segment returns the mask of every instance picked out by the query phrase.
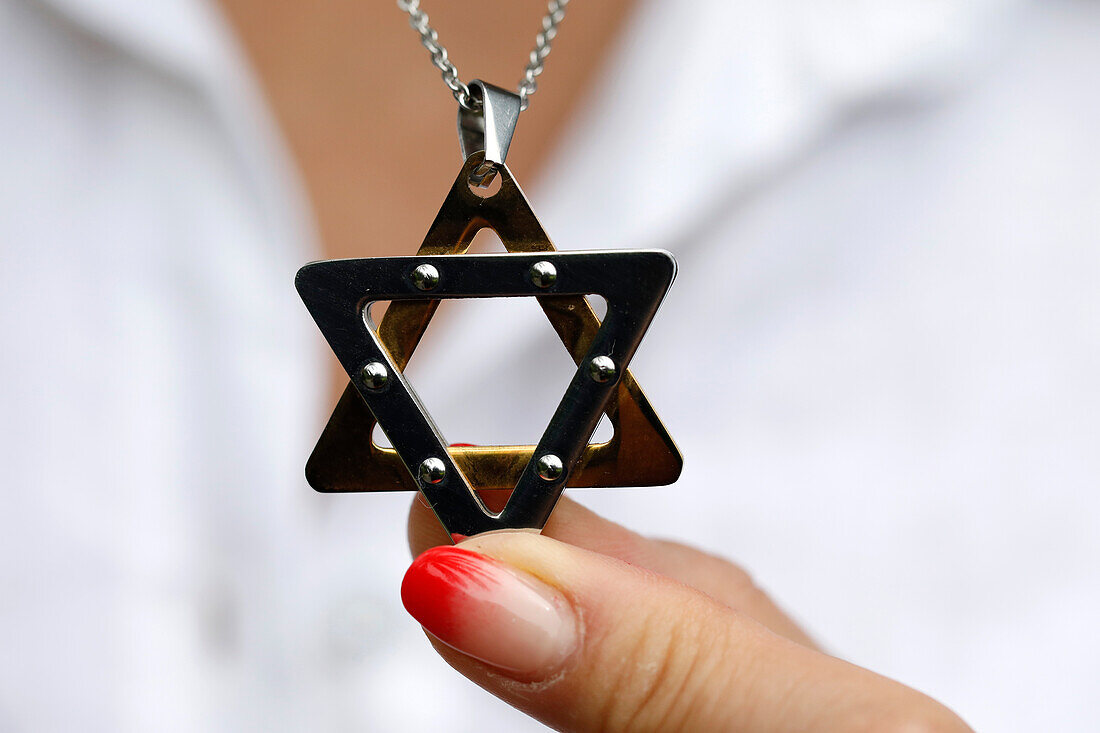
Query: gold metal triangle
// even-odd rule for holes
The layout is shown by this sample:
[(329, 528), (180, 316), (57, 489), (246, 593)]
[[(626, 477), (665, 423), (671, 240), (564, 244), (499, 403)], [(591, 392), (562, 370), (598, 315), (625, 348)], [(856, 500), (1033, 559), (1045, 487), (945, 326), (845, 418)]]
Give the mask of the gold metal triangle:
[[(587, 446), (569, 482), (569, 487), (656, 486), (675, 482), (681, 471), (683, 457), (631, 373), (626, 370), (605, 410), (614, 432), (609, 442)], [(555, 249), (507, 167), (499, 166), (500, 190), (487, 198), (474, 192), (469, 185), (470, 176), (483, 163), (483, 152), (468, 157), (426, 236), (418, 255), (460, 255), (466, 253), (476, 233), (484, 227), (494, 230), (508, 252), (541, 252)], [(417, 490), (418, 486), (394, 450), (378, 446), (372, 439), (375, 420), (356, 388), (349, 382), (307, 463), (306, 475), (311, 486), (321, 492), (351, 492)], [(449, 453), (473, 489), (512, 489), (533, 456), (534, 446), (451, 446)], [(378, 325), (378, 335), (398, 368), (404, 370), (438, 306), (439, 300), (392, 301)], [(584, 295), (549, 295), (536, 298), (575, 363), (584, 357), (601, 323)]]

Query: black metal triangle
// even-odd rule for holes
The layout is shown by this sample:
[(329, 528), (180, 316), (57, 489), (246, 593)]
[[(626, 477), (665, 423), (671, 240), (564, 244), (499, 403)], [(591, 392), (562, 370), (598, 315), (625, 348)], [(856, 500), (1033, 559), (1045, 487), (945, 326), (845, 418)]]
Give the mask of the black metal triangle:
[[(622, 376), (607, 409), (614, 433), (608, 443), (590, 444), (570, 476), (569, 487), (654, 486), (672, 484), (681, 472), (683, 459), (672, 438), (629, 369)], [(466, 159), (417, 253), (422, 256), (466, 253), (476, 232), (485, 227), (494, 231), (508, 252), (552, 252), (556, 250), (506, 165), (497, 167), (500, 190), (488, 197), (475, 193), (470, 185), (471, 176), (480, 169), (485, 156), (479, 151)], [(330, 492), (417, 490), (417, 485), (394, 450), (377, 445), (371, 437), (376, 421), (354, 385), (349, 382), (306, 464), (306, 478), (315, 491)], [(451, 446), (450, 453), (474, 489), (512, 489), (532, 457), (535, 445), (486, 446)], [(582, 295), (550, 295), (536, 298), (572, 359), (579, 365), (601, 324), (590, 304)], [(392, 303), (377, 326), (382, 341), (399, 367), (404, 368), (435, 312), (439, 301), (421, 300)]]
[[(538, 528), (545, 524), (626, 368), (675, 276), (675, 260), (670, 253), (658, 250), (593, 252), (550, 252), (452, 256), (444, 255), (322, 261), (305, 265), (296, 276), (296, 288), (355, 387), (448, 532), (465, 536), (500, 528)], [(495, 515), (485, 508), (447, 450), (447, 443), (368, 319), (369, 304), (378, 301), (418, 301), (462, 298), (573, 295), (597, 294), (607, 300), (607, 313), (503, 511)], [(556, 457), (560, 468), (539, 462), (547, 457)], [(539, 278), (549, 268), (553, 278)]]

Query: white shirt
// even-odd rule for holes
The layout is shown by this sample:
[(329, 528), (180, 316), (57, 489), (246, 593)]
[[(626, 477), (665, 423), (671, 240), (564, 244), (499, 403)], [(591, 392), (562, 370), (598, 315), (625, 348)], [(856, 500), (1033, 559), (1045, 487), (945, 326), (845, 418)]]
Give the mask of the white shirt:
[[(834, 652), (934, 694), (982, 730), (1090, 730), (1100, 718), (1097, 685), (1100, 437), (1100, 251), (1098, 8), (1081, 2), (709, 2), (643, 4), (598, 86), (532, 193), (532, 203), (559, 248), (665, 246), (679, 257), (679, 277), (631, 367), (685, 454), (685, 475), (671, 488), (572, 492), (584, 502), (635, 528), (699, 545), (740, 561)], [(515, 729), (534, 725), (447, 669), (399, 606), (407, 495), (316, 496), (303, 483), (301, 468), (330, 406), (322, 401), (321, 341), (290, 285), (295, 268), (317, 254), (304, 197), (224, 23), (196, 0), (3, 0), (0, 4), (0, 233), (5, 395), (0, 446), (11, 497), (0, 520), (0, 728), (18, 730)], [(521, 442), (540, 433), (568, 377), (569, 361), (535, 307), (470, 302), (435, 322), (409, 369), (414, 383), (451, 441)], [(457, 393), (432, 353), (477, 355), (479, 369)]]

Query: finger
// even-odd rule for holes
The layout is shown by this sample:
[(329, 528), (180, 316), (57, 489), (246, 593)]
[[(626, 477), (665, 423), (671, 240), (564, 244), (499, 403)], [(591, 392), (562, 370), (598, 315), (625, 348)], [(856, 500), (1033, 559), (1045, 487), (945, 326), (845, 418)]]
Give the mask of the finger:
[(743, 615), (682, 584), (620, 561), (524, 530), (482, 534), (455, 547), (439, 547), (417, 557), (406, 575), (401, 594), (407, 608), (432, 636), (441, 655), (460, 672), (504, 700), (553, 727), (573, 731), (725, 730), (756, 731), (914, 730), (947, 732), (968, 730), (950, 711), (907, 687), (786, 640)]
[[(811, 638), (774, 603), (768, 595), (756, 586), (748, 573), (728, 561), (675, 542), (649, 539), (602, 517), (566, 497), (562, 497), (543, 531), (545, 535), (575, 546), (613, 557), (639, 567), (645, 568), (691, 586), (730, 607), (743, 612), (772, 630), (800, 644), (815, 646)], [(409, 543), (414, 557), (432, 547), (451, 544), (450, 539), (431, 510), (422, 501), (413, 501), (408, 526)], [(498, 511), (507, 501), (509, 491), (487, 491), (480, 494), (491, 510)]]

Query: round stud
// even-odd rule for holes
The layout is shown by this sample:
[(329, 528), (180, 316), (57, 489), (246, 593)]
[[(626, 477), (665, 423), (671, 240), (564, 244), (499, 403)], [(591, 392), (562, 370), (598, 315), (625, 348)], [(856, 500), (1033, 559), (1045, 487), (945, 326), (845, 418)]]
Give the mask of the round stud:
[(535, 286), (543, 289), (548, 288), (556, 282), (557, 276), (557, 271), (553, 264), (547, 261), (539, 261), (532, 265), (529, 271), (529, 275), (532, 282)]
[(432, 457), (424, 460), (419, 466), (418, 471), (418, 476), (422, 482), (430, 484), (438, 484), (446, 477), (446, 465), (438, 458)]
[(411, 276), (413, 284), (419, 289), (423, 291), (429, 291), (435, 288), (439, 284), (440, 278), (440, 274), (437, 268), (429, 264), (421, 264), (414, 269)]
[(590, 361), (588, 367), (590, 377), (597, 383), (606, 383), (612, 380), (616, 375), (616, 365), (608, 356), (597, 356)]
[(389, 376), (388, 371), (382, 363), (374, 361), (367, 364), (361, 369), (361, 376), (363, 381), (369, 389), (375, 390), (380, 389), (388, 382)]
[(561, 459), (557, 456), (553, 454), (547, 454), (540, 456), (537, 462), (537, 471), (539, 476), (546, 481), (553, 481), (561, 477), (563, 470), (563, 465)]

